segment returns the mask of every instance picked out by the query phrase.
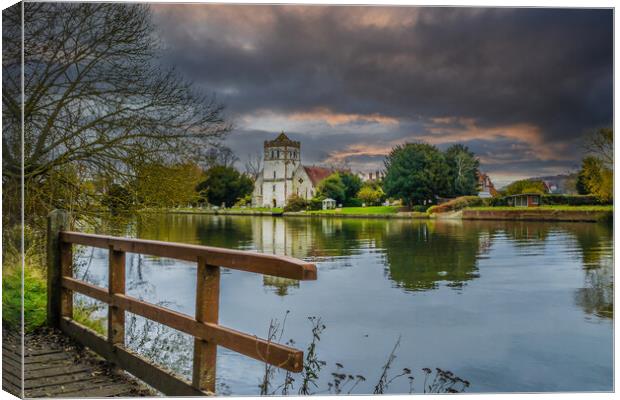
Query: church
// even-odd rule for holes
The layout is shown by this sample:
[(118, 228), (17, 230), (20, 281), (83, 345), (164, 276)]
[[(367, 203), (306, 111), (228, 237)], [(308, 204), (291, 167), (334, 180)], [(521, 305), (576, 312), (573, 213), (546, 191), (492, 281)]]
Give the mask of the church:
[(291, 141), (283, 132), (273, 140), (264, 142), (263, 169), (256, 180), (252, 198), (252, 206), (257, 207), (283, 207), (291, 195), (295, 194), (305, 199), (311, 199), (315, 194), (319, 183), (335, 171), (327, 168), (301, 165), (300, 141)]

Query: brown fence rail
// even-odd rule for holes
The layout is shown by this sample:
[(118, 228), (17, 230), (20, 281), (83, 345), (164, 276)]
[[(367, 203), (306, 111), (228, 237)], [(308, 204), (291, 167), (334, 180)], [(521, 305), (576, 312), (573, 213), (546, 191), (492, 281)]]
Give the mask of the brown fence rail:
[[(221, 267), (300, 280), (316, 280), (317, 273), (315, 265), (294, 258), (213, 247), (89, 234), (68, 231), (68, 214), (60, 209), (49, 214), (48, 223), (48, 323), (59, 328), (65, 333), (110, 361), (167, 395), (205, 395), (215, 393), (215, 365), (218, 345), (250, 357), (293, 372), (300, 372), (303, 367), (303, 351), (256, 337), (218, 324), (220, 273)], [(128, 252), (197, 262), (196, 313), (193, 317), (125, 295), (125, 254)], [(125, 311), (136, 314), (193, 336), (194, 340), (193, 376), (190, 382), (152, 363), (125, 347)], [(99, 287), (73, 277), (73, 244), (109, 249), (109, 277), (108, 288)], [(107, 338), (73, 321), (73, 295), (74, 291), (108, 304), (108, 327)]]

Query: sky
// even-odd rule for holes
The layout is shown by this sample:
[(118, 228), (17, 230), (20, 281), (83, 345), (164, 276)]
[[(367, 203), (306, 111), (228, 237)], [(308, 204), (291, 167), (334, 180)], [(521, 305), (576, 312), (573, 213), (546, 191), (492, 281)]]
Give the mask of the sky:
[(487, 172), (498, 187), (519, 178), (576, 172), (583, 154), (583, 138), (590, 131), (613, 124), (613, 15), (610, 9), (488, 8), (465, 8), (356, 6), (153, 4), (154, 20), (163, 47), (162, 59), (226, 106), (225, 113), (235, 126), (225, 142), (241, 158), (240, 167), (248, 156), (262, 150), (263, 141), (275, 138), (283, 130), (291, 139), (301, 141), (302, 163), (310, 165), (346, 165), (355, 171), (370, 172), (382, 167), (385, 156), (395, 145), (421, 141), (444, 149), (457, 142), (466, 145), (479, 156), (482, 171)]

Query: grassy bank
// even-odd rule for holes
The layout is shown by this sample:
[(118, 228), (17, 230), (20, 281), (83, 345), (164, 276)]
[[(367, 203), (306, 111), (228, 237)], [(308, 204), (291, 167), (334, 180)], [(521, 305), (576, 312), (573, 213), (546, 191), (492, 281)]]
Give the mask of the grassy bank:
[(378, 215), (395, 214), (399, 212), (400, 207), (396, 206), (371, 206), (367, 207), (344, 207), (340, 209), (309, 211), (305, 212), (309, 214), (321, 215), (325, 214), (348, 215), (354, 214), (355, 215)]
[(376, 218), (421, 219), (449, 217), (450, 218), (475, 219), (489, 219), (559, 221), (596, 221), (608, 218), (613, 215), (613, 205), (585, 205), (581, 206), (563, 205), (544, 205), (537, 207), (480, 206), (467, 206), (455, 209), (448, 208), (447, 212), (437, 212), (436, 205), (434, 212), (403, 212), (401, 206), (344, 207), (339, 209), (291, 212), (286, 212), (281, 208), (258, 207), (254, 208), (238, 208), (218, 209), (182, 208), (163, 210), (149, 210), (144, 212), (161, 212), (185, 214), (228, 215), (263, 216), (310, 217)]
[(552, 206), (528, 207), (474, 207), (463, 209), (460, 218), (467, 220), (509, 220), (532, 221), (554, 221), (577, 222), (589, 222), (610, 221), (613, 217), (613, 205), (591, 206), (578, 206), (554, 205)]
[(480, 211), (502, 211), (515, 212), (532, 211), (536, 212), (557, 211), (575, 211), (596, 212), (600, 211), (607, 212), (613, 212), (613, 205), (601, 205), (581, 206), (559, 205), (543, 205), (538, 207), (517, 207), (501, 206), (493, 207), (489, 206), (483, 207), (469, 207), (465, 210)]
[(194, 208), (184, 208), (162, 209), (144, 209), (139, 211), (143, 213), (156, 213), (191, 214), (222, 215), (280, 215), (284, 212), (282, 208), (271, 208), (263, 207), (249, 208), (251, 207), (244, 208), (234, 207), (232, 208), (220, 209)]
[[(47, 312), (47, 275), (45, 265), (45, 251), (39, 240), (33, 240), (32, 235), (26, 231), (26, 242), (28, 246), (25, 250), (23, 277), (23, 294), (24, 328), (26, 332), (30, 332), (46, 324)], [(22, 259), (17, 249), (4, 249), (2, 279), (2, 317), (3, 325), (10, 329), (19, 330), (22, 322)], [(73, 318), (80, 323), (100, 333), (105, 333), (105, 320), (94, 315), (99, 310), (91, 305), (76, 301), (74, 303)]]

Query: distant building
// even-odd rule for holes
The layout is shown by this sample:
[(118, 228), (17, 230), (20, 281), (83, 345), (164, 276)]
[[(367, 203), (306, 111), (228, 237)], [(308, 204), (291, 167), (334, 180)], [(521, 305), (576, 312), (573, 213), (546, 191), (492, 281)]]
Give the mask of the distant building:
[(521, 207), (538, 207), (541, 203), (541, 199), (542, 195), (538, 193), (524, 193), (506, 197), (508, 206)]
[(478, 183), (479, 189), (478, 196), (482, 198), (487, 198), (494, 197), (498, 195), (498, 193), (493, 184), (489, 176), (483, 172), (479, 172), (478, 177)]
[(365, 179), (365, 181), (379, 181), (383, 179), (384, 179), (385, 175), (383, 171), (378, 170), (373, 173), (374, 172), (370, 172), (368, 175), (368, 179)]
[(336, 207), (336, 200), (329, 198), (327, 198), (322, 201), (322, 209), (324, 210), (335, 209)]
[(327, 168), (312, 166), (305, 166), (301, 164), (300, 142), (291, 140), (282, 132), (276, 139), (264, 142), (264, 156), (263, 169), (256, 180), (252, 198), (252, 205), (258, 207), (283, 207), (291, 195), (295, 194), (305, 199), (311, 199), (315, 194), (319, 183), (335, 171)]

